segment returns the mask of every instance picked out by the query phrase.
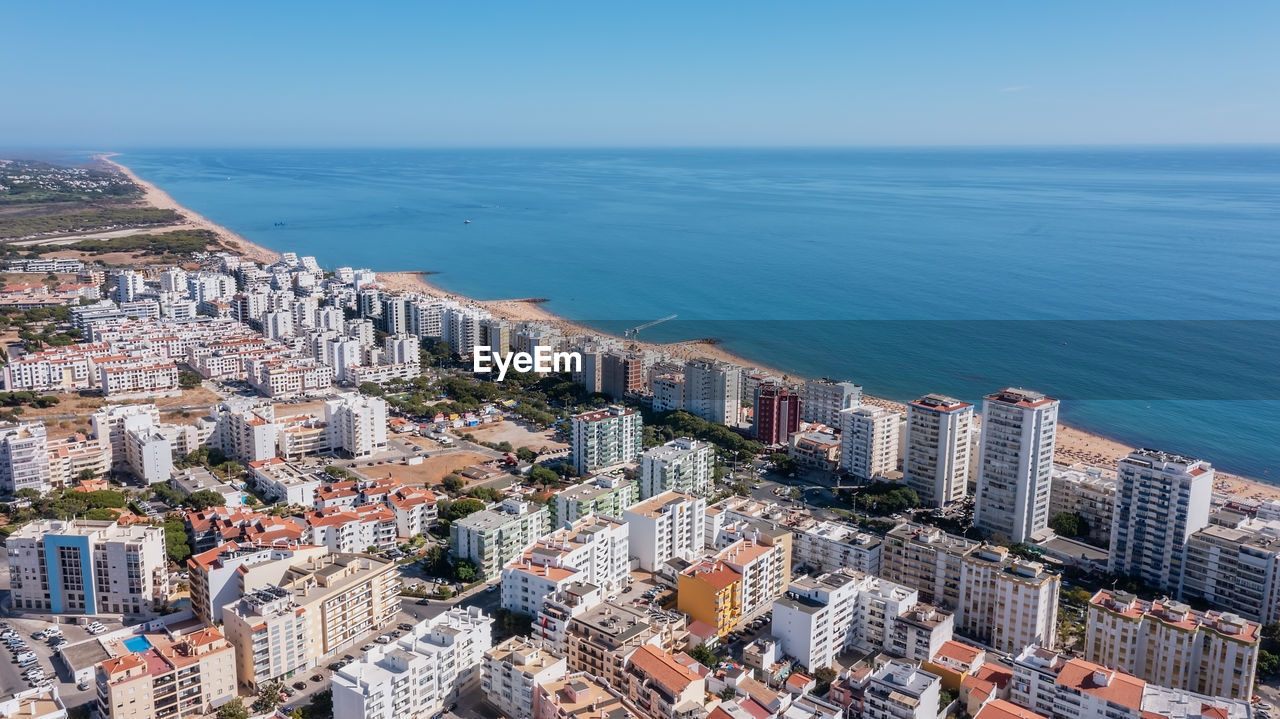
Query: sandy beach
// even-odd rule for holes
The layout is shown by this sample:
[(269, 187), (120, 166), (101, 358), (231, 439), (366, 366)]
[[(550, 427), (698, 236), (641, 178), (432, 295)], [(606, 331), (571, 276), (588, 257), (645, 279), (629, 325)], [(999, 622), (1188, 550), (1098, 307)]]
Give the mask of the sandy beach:
[[(416, 271), (378, 272), (379, 282), (388, 290), (396, 292), (414, 292), (452, 299), (460, 303), (483, 307), (495, 316), (513, 322), (543, 322), (555, 327), (567, 336), (604, 333), (553, 314), (546, 310), (541, 302), (521, 299), (478, 300), (445, 290), (430, 283), (426, 272)], [(184, 207), (158, 187), (140, 178), (126, 166), (112, 159), (113, 153), (95, 158), (115, 167), (144, 189), (144, 201), (160, 209), (172, 209), (181, 213), (189, 226), (213, 231), (227, 244), (254, 261), (269, 264), (281, 258), (279, 253), (256, 244)], [(1056, 439), (1055, 464), (1094, 468), (1114, 476), (1116, 461), (1132, 451), (1133, 447), (1066, 425), (1060, 425)], [(664, 352), (680, 359), (706, 357), (766, 371), (781, 377), (790, 377), (787, 373), (732, 354), (712, 342), (692, 341), (664, 344), (628, 340), (628, 346)], [(1251, 501), (1280, 500), (1280, 486), (1218, 471), (1216, 492)], [(864, 395), (864, 403), (905, 413), (906, 405), (900, 402)]]
[(221, 241), (244, 256), (255, 261), (268, 264), (273, 263), (280, 258), (280, 254), (253, 243), (228, 229), (179, 204), (168, 194), (153, 184), (142, 179), (126, 166), (112, 159), (116, 153), (96, 155), (94, 159), (114, 167), (143, 189), (144, 195), (143, 201), (153, 207), (160, 209), (172, 209), (182, 214), (187, 228), (204, 229), (216, 233)]

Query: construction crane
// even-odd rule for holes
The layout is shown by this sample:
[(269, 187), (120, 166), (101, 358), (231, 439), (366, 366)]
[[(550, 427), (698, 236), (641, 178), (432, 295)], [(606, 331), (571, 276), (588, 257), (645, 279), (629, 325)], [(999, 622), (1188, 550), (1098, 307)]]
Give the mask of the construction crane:
[(652, 321), (643, 324), (633, 328), (629, 329), (624, 332), (624, 338), (634, 340), (640, 331), (674, 319), (677, 317), (676, 313), (668, 316)]

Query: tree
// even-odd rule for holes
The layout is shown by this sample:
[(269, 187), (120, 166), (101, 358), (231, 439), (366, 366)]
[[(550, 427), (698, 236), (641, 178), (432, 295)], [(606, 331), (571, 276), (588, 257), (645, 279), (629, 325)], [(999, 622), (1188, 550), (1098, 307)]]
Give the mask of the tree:
[(1050, 519), (1050, 526), (1054, 532), (1061, 536), (1070, 538), (1088, 535), (1089, 529), (1087, 523), (1083, 517), (1077, 513), (1061, 512)]
[(559, 483), (560, 477), (557, 473), (543, 466), (539, 465), (532, 468), (528, 475), (530, 482), (546, 485), (550, 485)]
[(516, 450), (516, 456), (519, 461), (526, 463), (531, 463), (536, 461), (538, 454), (528, 447), (521, 447)]
[(465, 559), (461, 559), (454, 567), (454, 575), (457, 581), (465, 583), (469, 583), (475, 580), (477, 575), (477, 569), (472, 561)]
[(465, 479), (455, 473), (447, 476), (441, 481), (445, 489), (451, 493), (456, 493), (461, 491), (465, 485)]
[(341, 467), (334, 465), (329, 465), (324, 468), (324, 473), (330, 477), (339, 480), (347, 480), (352, 478), (352, 474), (347, 470)]
[(447, 512), (449, 521), (455, 521), (478, 511), (485, 509), (485, 504), (477, 499), (465, 498), (452, 503), (448, 508)]
[(225, 497), (212, 490), (199, 490), (186, 497), (182, 504), (197, 510), (203, 510), (212, 507), (218, 507), (226, 504)]
[(381, 386), (374, 382), (361, 382), (357, 388), (360, 393), (365, 395), (381, 397), (386, 393)]
[(1265, 649), (1259, 651), (1257, 666), (1257, 674), (1259, 678), (1269, 678), (1275, 675), (1280, 669), (1280, 656), (1277, 655)]
[(736, 690), (734, 686), (730, 685), (726, 685), (718, 694), (719, 698), (724, 701), (732, 701), (736, 696)]
[(24, 499), (28, 501), (34, 502), (38, 500), (44, 495), (38, 490), (30, 488), (25, 488), (15, 491), (15, 497), (19, 499)]
[(829, 666), (820, 668), (813, 672), (813, 676), (816, 681), (816, 685), (813, 693), (816, 696), (824, 696), (829, 689), (831, 684), (838, 676), (835, 670)]
[(788, 455), (784, 453), (772, 453), (768, 458), (775, 466), (778, 472), (785, 475), (794, 472), (795, 468), (794, 460)]
[(333, 713), (333, 697), (331, 689), (325, 689), (313, 695), (310, 705), (310, 716), (314, 719), (318, 719), (324, 717), (332, 717)]
[(169, 559), (174, 562), (180, 564), (186, 560), (191, 554), (188, 535), (184, 523), (180, 520), (164, 523), (166, 551)]
[(199, 373), (188, 370), (184, 370), (179, 373), (178, 379), (180, 388), (185, 389), (194, 389), (201, 386), (204, 378)]
[(85, 519), (99, 521), (111, 521), (117, 519), (117, 512), (111, 509), (105, 508), (91, 508), (84, 515)]
[(701, 643), (688, 651), (689, 656), (705, 666), (713, 669), (717, 666), (719, 659), (711, 649), (707, 647), (705, 643)]
[(244, 705), (240, 697), (236, 697), (220, 707), (217, 712), (217, 719), (247, 719), (249, 715), (248, 709)]
[(274, 710), (282, 703), (281, 696), (284, 687), (282, 682), (277, 680), (268, 682), (260, 686), (258, 699), (254, 703), (254, 707), (260, 711), (267, 712)]

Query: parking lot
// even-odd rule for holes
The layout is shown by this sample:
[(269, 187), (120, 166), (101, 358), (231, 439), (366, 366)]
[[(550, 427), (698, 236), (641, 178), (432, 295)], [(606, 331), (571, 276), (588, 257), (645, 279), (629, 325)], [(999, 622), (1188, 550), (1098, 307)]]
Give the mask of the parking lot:
[[(68, 707), (77, 706), (94, 700), (95, 689), (91, 684), (80, 690), (74, 683), (66, 666), (61, 660), (54, 658), (55, 653), (50, 642), (38, 639), (33, 636), (55, 625), (51, 622), (37, 618), (21, 617), (3, 617), (5, 629), (15, 633), (36, 657), (36, 661), (25, 667), (18, 667), (14, 653), (6, 649), (0, 668), (0, 697), (29, 688), (29, 683), (23, 675), (25, 671), (38, 667), (57, 687), (62, 698)], [(81, 625), (58, 623), (57, 626), (68, 643), (75, 644), (91, 638), (91, 634)], [(103, 621), (109, 631), (121, 628), (119, 622)]]

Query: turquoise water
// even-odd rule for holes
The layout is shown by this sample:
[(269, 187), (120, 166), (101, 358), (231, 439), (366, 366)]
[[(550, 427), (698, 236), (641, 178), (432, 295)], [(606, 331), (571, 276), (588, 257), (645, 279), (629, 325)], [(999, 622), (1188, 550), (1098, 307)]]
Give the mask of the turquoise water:
[(567, 150), (135, 151), (119, 159), (193, 209), (267, 247), (316, 255), (322, 264), (433, 271), (435, 284), (479, 298), (544, 296), (553, 312), (614, 332), (674, 312), (681, 319), (644, 331), (645, 340), (717, 337), (732, 351), (785, 371), (853, 379), (872, 393), (903, 400), (934, 390), (969, 399), (1012, 383), (1062, 396), (1064, 420), (1118, 439), (1201, 456), (1223, 468), (1266, 478), (1280, 472), (1280, 382), (1275, 376), (1280, 314), (1280, 148), (944, 150)]
[(122, 643), (126, 649), (132, 652), (144, 652), (153, 646), (145, 636), (138, 635), (125, 639)]

